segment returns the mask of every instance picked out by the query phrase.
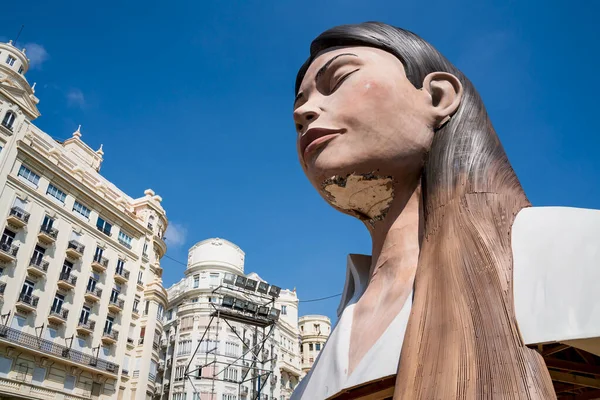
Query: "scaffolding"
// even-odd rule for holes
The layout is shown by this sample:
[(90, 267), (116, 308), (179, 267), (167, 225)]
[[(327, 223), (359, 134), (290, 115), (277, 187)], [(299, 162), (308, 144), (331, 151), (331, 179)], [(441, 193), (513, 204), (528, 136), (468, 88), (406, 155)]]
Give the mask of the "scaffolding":
[[(203, 400), (195, 385), (199, 381), (211, 381), (211, 391), (210, 398), (216, 398), (215, 383), (221, 381), (238, 385), (238, 398), (245, 396), (251, 400), (260, 400), (270, 377), (271, 391), (277, 380), (273, 373), (277, 360), (273, 338), (276, 324), (279, 317), (279, 310), (275, 309), (275, 301), (279, 294), (279, 287), (269, 292), (264, 288), (270, 286), (261, 281), (259, 291), (255, 291), (257, 282), (244, 277), (231, 275), (228, 279), (227, 275), (212, 292), (213, 296), (221, 301), (209, 302), (212, 309), (209, 315), (210, 319), (184, 371), (184, 381), (189, 381), (198, 397)], [(218, 353), (221, 324), (226, 324), (231, 332), (239, 339), (242, 348), (241, 355), (222, 354)], [(242, 373), (233, 375), (226, 373), (233, 367)], [(197, 355), (204, 352), (202, 364), (198, 365)], [(231, 323), (238, 323), (237, 327)], [(194, 361), (196, 366), (192, 368)]]

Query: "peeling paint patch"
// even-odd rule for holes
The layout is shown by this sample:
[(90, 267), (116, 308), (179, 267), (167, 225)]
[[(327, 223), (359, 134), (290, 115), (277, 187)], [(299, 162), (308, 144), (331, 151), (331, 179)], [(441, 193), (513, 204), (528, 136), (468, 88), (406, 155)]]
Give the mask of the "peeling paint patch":
[(322, 183), (321, 188), (329, 202), (336, 207), (345, 211), (368, 223), (372, 226), (376, 222), (382, 220), (386, 216), (393, 198), (393, 178), (390, 176), (381, 176), (372, 172), (364, 174), (350, 174), (346, 176), (334, 176), (326, 180)]

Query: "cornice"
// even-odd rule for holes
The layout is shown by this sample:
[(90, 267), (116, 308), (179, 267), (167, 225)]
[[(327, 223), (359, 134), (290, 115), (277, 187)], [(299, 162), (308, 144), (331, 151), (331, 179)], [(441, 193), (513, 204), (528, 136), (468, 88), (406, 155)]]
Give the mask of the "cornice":
[[(146, 234), (147, 228), (139, 221), (134, 219), (125, 212), (127, 211), (121, 210), (99, 195), (91, 190), (86, 184), (73, 178), (72, 173), (61, 168), (57, 165), (53, 163), (46, 157), (31, 147), (26, 145), (21, 139), (17, 143), (17, 148), (20, 154), (28, 157), (20, 157), (29, 164), (37, 165), (39, 169), (49, 170), (53, 174), (53, 178), (58, 178), (72, 189), (71, 193), (82, 194), (85, 198), (81, 200), (102, 214), (107, 211), (110, 215), (105, 216), (115, 221), (123, 222), (119, 225), (133, 234), (137, 234), (138, 238)], [(95, 203), (96, 207), (92, 207)]]
[(7, 175), (7, 185), (11, 187), (15, 190), (22, 191), (33, 197), (46, 208), (54, 211), (61, 216), (60, 217), (72, 225), (80, 226), (83, 229), (98, 242), (109, 242), (122, 253), (126, 254), (135, 261), (141, 258), (138, 254), (122, 245), (117, 240), (102, 234), (100, 234), (98, 230), (90, 227), (90, 223), (82, 220), (74, 216), (64, 208), (60, 207), (46, 196), (42, 195), (33, 188), (22, 182), (16, 177), (11, 174)]
[[(22, 111), (31, 119), (35, 119), (41, 115), (35, 103), (30, 99), (26, 89), (12, 87), (10, 86), (0, 84), (0, 93), (15, 104), (19, 106)], [(19, 98), (15, 96), (15, 94), (10, 92), (12, 90), (22, 92), (23, 96)]]

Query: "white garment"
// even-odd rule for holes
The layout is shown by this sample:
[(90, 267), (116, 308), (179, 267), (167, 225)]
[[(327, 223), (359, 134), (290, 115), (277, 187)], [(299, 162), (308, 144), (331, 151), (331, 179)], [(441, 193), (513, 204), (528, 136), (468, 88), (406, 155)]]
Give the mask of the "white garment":
[[(600, 303), (597, 299), (600, 292), (600, 211), (562, 207), (534, 207), (521, 210), (515, 219), (512, 229), (513, 273), (515, 311), (518, 325), (526, 344), (546, 342), (564, 342), (572, 346), (600, 355)], [(346, 282), (338, 313), (339, 319), (323, 349), (317, 358), (310, 372), (300, 383), (292, 395), (290, 400), (323, 400), (345, 389), (396, 374), (404, 335), (410, 313), (412, 293), (399, 313), (359, 363), (350, 376), (347, 375), (349, 348), (354, 306), (366, 289), (371, 258), (367, 256), (348, 255)]]

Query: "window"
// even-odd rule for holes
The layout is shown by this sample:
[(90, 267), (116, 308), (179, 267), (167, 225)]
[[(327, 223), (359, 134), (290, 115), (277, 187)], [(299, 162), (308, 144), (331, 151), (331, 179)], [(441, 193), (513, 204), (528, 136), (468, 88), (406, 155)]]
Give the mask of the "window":
[(20, 74), (22, 74), (24, 70), (23, 66), (20, 66), (18, 72)]
[(30, 182), (37, 187), (38, 184), (40, 179), (40, 176), (32, 171), (27, 167), (25, 165), (21, 165), (20, 169), (18, 173), (18, 176), (22, 177), (26, 180)]
[(20, 300), (22, 300), (28, 303), (32, 301), (31, 297), (33, 292), (35, 283), (34, 282), (29, 280), (25, 280), (24, 284), (23, 284), (20, 296)]
[(181, 319), (181, 330), (191, 330), (193, 327), (193, 317), (189, 316), (191, 317), (185, 317)]
[(74, 202), (73, 211), (74, 211), (86, 218), (89, 219), (90, 213), (91, 210), (79, 202), (77, 201)]
[(310, 357), (309, 360), (310, 363), (313, 363), (314, 362), (314, 358), (312, 357)]
[(42, 221), (41, 229), (46, 232), (50, 232), (53, 226), (54, 221), (56, 221), (54, 219), (47, 215), (44, 218), (43, 223)]
[(66, 193), (65, 193), (61, 190), (52, 184), (49, 184), (47, 190), (46, 194), (48, 194), (60, 201), (63, 204), (66, 198)]
[(148, 242), (145, 242), (143, 248), (143, 256), (148, 257), (147, 251), (148, 247)]
[(16, 58), (11, 55), (8, 55), (6, 60), (6, 64), (10, 65), (8, 66), (13, 66), (16, 60)]
[(191, 352), (192, 340), (183, 340), (178, 343), (178, 350), (177, 355), (180, 356), (189, 355)]
[(88, 319), (90, 315), (91, 311), (91, 308), (87, 306), (83, 306), (80, 316), (79, 323), (85, 325), (88, 323)]
[(118, 300), (119, 293), (120, 295), (121, 288), (120, 286), (115, 284), (115, 286), (112, 290), (110, 298), (110, 302), (113, 303), (117, 303), (119, 299)]
[(136, 312), (138, 312), (139, 306), (140, 298), (136, 296), (133, 303), (133, 310)]
[(199, 275), (194, 275), (193, 278), (193, 288), (197, 288), (199, 287), (199, 283), (200, 277)]
[(88, 281), (88, 284), (86, 290), (89, 292), (93, 292), (95, 289), (95, 285), (96, 287), (97, 280), (92, 277), (90, 277)]
[(11, 111), (7, 111), (2, 121), (2, 125), (8, 129), (12, 131), (13, 125), (16, 117), (15, 113)]
[(122, 231), (119, 231), (118, 239), (120, 243), (127, 247), (127, 248), (131, 249), (132, 245), (131, 246), (132, 238), (132, 237), (126, 234)]
[(58, 293), (56, 293), (55, 296), (51, 310), (52, 313), (60, 313), (62, 306), (64, 302), (65, 296)]
[(102, 232), (108, 236), (111, 236), (111, 231), (112, 225), (100, 217), (98, 217), (96, 226), (98, 230)]
[(15, 233), (5, 228), (5, 229), (0, 240), (0, 244), (5, 245), (2, 247), (10, 247), (15, 237)]
[(197, 297), (195, 298), (194, 298), (190, 301), (193, 303), (198, 303), (199, 299)]
[[(175, 372), (175, 380), (178, 381), (183, 380), (184, 378), (184, 374), (186, 366), (177, 366)], [(175, 400), (175, 395), (174, 398)]]
[(108, 316), (105, 323), (104, 329), (104, 333), (110, 334), (112, 332), (112, 328), (114, 321), (114, 317)]
[(309, 343), (309, 351), (313, 351), (313, 344), (311, 343)]
[(287, 315), (287, 307), (286, 305), (282, 305), (281, 308), (281, 314), (283, 315)]
[(121, 259), (118, 259), (116, 269), (116, 273), (120, 275), (123, 275), (124, 265), (125, 265), (125, 261)]
[(321, 345), (320, 343), (316, 343), (315, 345), (315, 349), (316, 351), (320, 351), (321, 349)]
[(170, 308), (167, 312), (167, 320), (169, 320), (170, 321), (173, 317), (173, 310), (171, 309)]
[(164, 310), (164, 308), (162, 304), (158, 304), (157, 311), (157, 319), (161, 321), (162, 321)]
[(143, 285), (143, 272), (145, 271), (141, 270), (138, 273), (138, 277), (137, 282), (138, 284)]
[(150, 303), (150, 301), (146, 301), (145, 304), (145, 306), (144, 315), (148, 315), (149, 311)]
[(45, 254), (46, 249), (38, 245), (36, 245), (31, 259), (30, 264), (39, 266), (42, 264), (43, 258)]
[(220, 282), (219, 281), (219, 273), (210, 273), (210, 283), (209, 281), (210, 286), (218, 286)]

